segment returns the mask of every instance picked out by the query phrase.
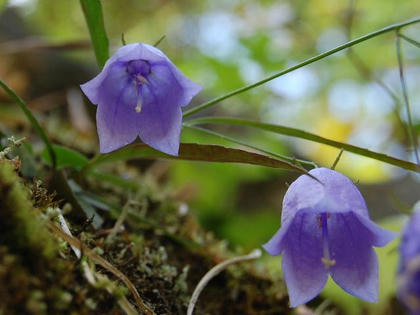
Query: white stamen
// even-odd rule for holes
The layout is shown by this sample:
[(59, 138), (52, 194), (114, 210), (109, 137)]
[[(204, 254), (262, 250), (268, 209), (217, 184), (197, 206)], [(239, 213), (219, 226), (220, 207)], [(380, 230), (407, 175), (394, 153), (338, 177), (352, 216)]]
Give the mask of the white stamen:
[(140, 84), (149, 83), (147, 79), (145, 79), (147, 78), (143, 76), (139, 74), (139, 75), (136, 76), (137, 79)]
[(328, 232), (328, 227), (327, 222), (329, 215), (324, 213), (317, 219), (321, 221), (322, 234), (323, 248), (323, 256), (321, 260), (324, 265), (326, 269), (328, 269), (336, 264), (336, 261), (333, 259), (331, 259), (329, 247)]
[(142, 109), (142, 100), (141, 96), (138, 96), (137, 106), (135, 108), (136, 113), (140, 113)]

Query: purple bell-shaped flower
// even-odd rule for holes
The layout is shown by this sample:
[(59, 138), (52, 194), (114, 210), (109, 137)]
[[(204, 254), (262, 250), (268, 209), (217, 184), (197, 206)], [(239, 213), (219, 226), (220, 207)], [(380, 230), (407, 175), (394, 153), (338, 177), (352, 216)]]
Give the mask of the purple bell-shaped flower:
[(412, 315), (420, 315), (420, 208), (418, 208), (404, 229), (400, 247), (400, 263), (398, 275), (398, 297), (406, 306)]
[(337, 284), (347, 292), (357, 297), (370, 302), (375, 302), (378, 298), (378, 262), (373, 246), (384, 246), (394, 238), (394, 233), (386, 231), (370, 220), (367, 208), (363, 197), (351, 180), (338, 172), (325, 168), (317, 168), (308, 172), (317, 179), (304, 174), (291, 184), (284, 198), (280, 229), (264, 247), (267, 252), (272, 255), (282, 254), (282, 268), (290, 299), (290, 306), (294, 307), (307, 302), (317, 296), (325, 285), (330, 274)]
[(178, 154), (182, 121), (182, 114), (181, 107), (188, 105), (193, 97), (201, 90), (201, 86), (195, 83), (183, 75), (176, 67), (158, 48), (145, 44), (137, 43), (123, 46), (108, 60), (103, 69), (96, 77), (81, 86), (82, 90), (92, 103), (98, 105), (96, 116), (101, 153), (108, 153), (124, 146), (132, 142), (139, 136), (143, 142), (158, 150), (168, 154), (174, 155)]

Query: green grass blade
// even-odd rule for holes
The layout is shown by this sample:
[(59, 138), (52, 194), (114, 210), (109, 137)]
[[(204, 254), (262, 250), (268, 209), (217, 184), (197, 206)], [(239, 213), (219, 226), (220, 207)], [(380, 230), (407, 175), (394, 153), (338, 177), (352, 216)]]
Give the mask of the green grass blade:
[[(59, 169), (70, 167), (68, 168), (80, 169), (84, 167), (88, 163), (88, 159), (82, 154), (72, 149), (59, 145), (53, 145), (53, 149), (55, 153), (56, 157), (56, 168)], [(44, 150), (41, 154), (42, 158), (49, 164), (52, 164), (50, 157), (47, 150)]]
[(246, 91), (264, 84), (274, 79), (291, 72), (310, 64), (327, 57), (338, 52), (385, 33), (403, 28), (403, 27), (420, 22), (420, 17), (414, 19), (391, 25), (381, 29), (357, 38), (330, 50), (308, 59), (300, 63), (274, 74), (264, 79), (259, 81), (235, 90), (221, 96), (208, 101), (184, 112), (184, 117), (187, 117), (207, 108), (226, 99)]
[(236, 163), (257, 165), (261, 166), (291, 170), (303, 173), (308, 173), (305, 169), (289, 162), (283, 161), (264, 155), (252, 152), (216, 145), (208, 145), (192, 143), (181, 143), (178, 156), (168, 155), (152, 148), (145, 144), (133, 144), (116, 151), (106, 154), (99, 155), (90, 161), (83, 171), (88, 172), (98, 165), (109, 163), (113, 163), (120, 160), (128, 160), (141, 158), (158, 159), (165, 159), (195, 161), (210, 162)]
[(248, 120), (224, 117), (205, 117), (188, 121), (188, 124), (204, 124), (217, 123), (247, 126), (284, 135), (290, 136), (328, 145), (340, 149), (377, 160), (412, 171), (420, 173), (420, 165), (380, 153), (356, 146), (322, 137), (299, 129), (278, 125), (257, 122)]
[(53, 168), (56, 168), (56, 156), (51, 143), (37, 120), (31, 111), (23, 100), (5, 83), (0, 79), (0, 85), (6, 92), (10, 96), (13, 101), (17, 103), (22, 110), (29, 121), (44, 143), (47, 149), (50, 160), (52, 164)]
[(97, 61), (100, 68), (102, 68), (109, 57), (109, 43), (107, 35), (105, 29), (104, 25), (104, 21), (102, 13), (102, 6), (100, 0), (80, 0), (84, 15), (87, 23), (91, 38), (92, 43)]

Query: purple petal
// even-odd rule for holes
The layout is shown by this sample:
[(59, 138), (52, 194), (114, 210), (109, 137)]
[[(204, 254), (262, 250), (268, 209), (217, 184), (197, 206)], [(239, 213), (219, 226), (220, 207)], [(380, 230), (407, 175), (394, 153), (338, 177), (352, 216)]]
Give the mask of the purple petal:
[(400, 262), (398, 274), (398, 297), (406, 306), (410, 310), (410, 314), (420, 314), (420, 208), (417, 209), (408, 222), (405, 227), (403, 233), (400, 246)]
[(86, 95), (93, 104), (98, 105), (100, 96), (103, 91), (102, 84), (105, 79), (109, 76), (110, 72), (115, 71), (115, 66), (119, 65), (124, 68), (124, 62), (118, 62), (118, 59), (125, 55), (131, 56), (136, 50), (137, 44), (133, 44), (124, 46), (117, 50), (115, 54), (109, 58), (104, 66), (103, 70), (95, 77), (89, 81), (85, 83), (80, 86), (85, 95)]
[(202, 86), (194, 82), (189, 79), (178, 70), (172, 63), (173, 62), (168, 62), (168, 66), (174, 78), (182, 88), (183, 90), (183, 96), (182, 101), (183, 102), (179, 103), (179, 106), (183, 107), (188, 105), (191, 101), (193, 97), (199, 93), (202, 89)]
[[(317, 204), (324, 198), (325, 194), (325, 189), (324, 185), (307, 175), (302, 175), (290, 185), (287, 191), (283, 200), (283, 207), (281, 220), (283, 225), (292, 218), (293, 218), (296, 212), (306, 208), (313, 208)], [(309, 172), (312, 174), (313, 170)], [(316, 176), (315, 174), (312, 175)]]
[(175, 87), (172, 89), (165, 89), (167, 88), (157, 89), (158, 85), (154, 86), (153, 79), (149, 81), (151, 85), (144, 85), (142, 88), (143, 105), (141, 114), (137, 116), (137, 126), (141, 140), (156, 149), (165, 153), (177, 156), (179, 148), (179, 142), (182, 120), (182, 112), (180, 106), (174, 106), (174, 104), (180, 96), (179, 90)]
[(96, 114), (100, 148), (100, 153), (107, 153), (117, 149), (134, 141), (138, 134), (136, 123), (136, 113), (135, 109), (137, 98), (137, 93), (135, 85), (133, 85), (130, 79), (125, 77), (125, 68), (121, 68), (116, 64), (114, 64), (102, 84), (103, 89), (98, 100), (99, 105)]
[(178, 155), (180, 133), (182, 122), (182, 113), (180, 106), (187, 105), (195, 94), (190, 94), (197, 91), (190, 88), (193, 84), (186, 86), (184, 85), (186, 81), (192, 82), (186, 78), (181, 82), (173, 73), (172, 68), (167, 61), (163, 63), (156, 63), (152, 64), (152, 71), (148, 78), (148, 83), (144, 84), (141, 91), (143, 105), (141, 114), (137, 118), (137, 122), (140, 138), (149, 145), (167, 154)]
[(371, 245), (378, 247), (382, 247), (386, 245), (394, 239), (398, 235), (395, 233), (387, 230), (374, 223), (373, 221), (368, 218), (365, 217), (357, 214), (354, 214), (354, 215), (362, 225), (366, 228), (369, 233), (369, 237)]
[(278, 255), (283, 251), (284, 247), (284, 241), (291, 224), (294, 220), (289, 220), (289, 221), (281, 226), (281, 227), (271, 239), (266, 243), (262, 246), (270, 255), (274, 256)]
[(372, 247), (372, 243), (375, 239), (375, 236), (370, 229), (360, 222), (356, 214), (351, 212), (347, 213), (338, 213), (332, 214), (328, 220), (329, 242), (329, 246), (331, 258), (335, 260), (335, 264), (330, 269), (332, 277), (337, 284), (347, 292), (361, 299), (371, 302), (376, 302), (378, 298), (378, 263), (376, 254)]
[(412, 216), (406, 225), (403, 232), (402, 237), (400, 248), (401, 258), (400, 265), (400, 269), (404, 269), (409, 261), (415, 257), (420, 256), (420, 207)]
[(92, 80), (82, 85), (82, 89), (91, 102), (98, 105), (97, 116), (98, 133), (100, 138), (101, 152), (109, 152), (119, 148), (135, 140), (138, 135), (144, 142), (158, 150), (168, 154), (178, 155), (182, 116), (181, 106), (186, 106), (197, 93), (201, 90), (201, 86), (193, 82), (183, 75), (161, 51), (149, 45), (139, 43), (127, 45), (119, 49), (107, 62), (102, 72)]
[(318, 181), (306, 175), (302, 175), (294, 182), (290, 186), (286, 194), (283, 202), (282, 223), (289, 218), (293, 217), (294, 213), (304, 208), (311, 208), (316, 212), (321, 213), (326, 211), (331, 212), (344, 212), (353, 211), (368, 218), (369, 217), (366, 205), (362, 195), (350, 179), (336, 171), (325, 168), (317, 168), (308, 172), (315, 177)]
[(410, 311), (410, 314), (416, 315), (420, 314), (420, 255), (416, 257), (411, 259), (404, 267), (403, 272), (400, 272), (398, 276), (398, 289), (397, 296), (405, 305)]
[(140, 43), (133, 43), (122, 47), (117, 50), (112, 57), (108, 59), (102, 71), (95, 77), (86, 83), (81, 85), (81, 89), (93, 104), (99, 104), (99, 98), (103, 91), (102, 83), (105, 80), (112, 70), (116, 63), (121, 65), (129, 61), (142, 59), (147, 60), (150, 62), (156, 62), (168, 59), (161, 51), (149, 45)]
[(320, 293), (328, 278), (328, 272), (322, 263), (323, 252), (322, 243), (322, 231), (318, 226), (317, 215), (304, 211), (300, 211), (295, 217), (288, 230), (285, 240), (282, 262), (283, 272), (289, 294), (291, 307), (295, 307), (299, 305), (307, 302)]

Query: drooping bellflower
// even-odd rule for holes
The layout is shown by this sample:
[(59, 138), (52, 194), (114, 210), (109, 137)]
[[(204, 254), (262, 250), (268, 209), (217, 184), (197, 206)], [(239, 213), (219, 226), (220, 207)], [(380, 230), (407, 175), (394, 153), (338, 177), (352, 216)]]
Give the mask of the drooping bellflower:
[(337, 284), (347, 292), (357, 297), (370, 302), (377, 302), (378, 292), (378, 263), (376, 254), (372, 246), (384, 246), (394, 238), (394, 234), (383, 229), (370, 220), (365, 202), (360, 192), (351, 180), (338, 172), (325, 168), (317, 168), (308, 172), (317, 179), (303, 174), (294, 182), (290, 186), (284, 197), (281, 221), (282, 225), (278, 232), (263, 246), (270, 255), (277, 255), (282, 254), (282, 268), (290, 299), (290, 307), (295, 307), (312, 299), (320, 293), (330, 275)]
[(410, 220), (404, 229), (400, 247), (400, 263), (398, 275), (398, 297), (406, 306), (412, 315), (420, 315), (420, 206)]
[(122, 147), (132, 142), (139, 136), (143, 142), (158, 150), (168, 154), (178, 155), (182, 117), (181, 107), (188, 105), (193, 97), (201, 90), (201, 86), (184, 76), (168, 58), (159, 49), (146, 44), (136, 43), (121, 47), (107, 62), (101, 72), (94, 78), (81, 86), (82, 90), (92, 103), (98, 105), (96, 116), (101, 153), (106, 153)]

